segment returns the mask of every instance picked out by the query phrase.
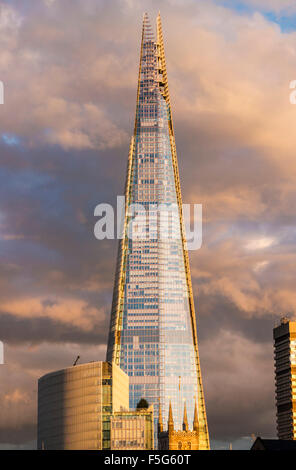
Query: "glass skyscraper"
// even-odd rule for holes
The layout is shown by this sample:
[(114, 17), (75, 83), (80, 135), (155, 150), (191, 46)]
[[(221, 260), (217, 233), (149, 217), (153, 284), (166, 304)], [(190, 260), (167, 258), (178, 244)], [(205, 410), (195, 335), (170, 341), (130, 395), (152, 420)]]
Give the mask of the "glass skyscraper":
[(163, 416), (167, 416), (171, 401), (176, 429), (181, 429), (183, 408), (186, 401), (189, 423), (193, 423), (195, 400), (198, 406), (200, 449), (210, 449), (198, 351), (195, 313), (183, 217), (179, 175), (167, 77), (161, 21), (157, 16), (157, 36), (156, 41), (147, 14), (144, 14), (134, 132), (131, 142), (128, 163), (125, 196), (126, 206), (123, 228), (123, 236), (119, 245), (107, 355), (107, 361), (114, 361), (130, 376), (130, 407), (135, 408), (142, 396), (153, 405), (157, 424), (159, 402), (162, 409)]

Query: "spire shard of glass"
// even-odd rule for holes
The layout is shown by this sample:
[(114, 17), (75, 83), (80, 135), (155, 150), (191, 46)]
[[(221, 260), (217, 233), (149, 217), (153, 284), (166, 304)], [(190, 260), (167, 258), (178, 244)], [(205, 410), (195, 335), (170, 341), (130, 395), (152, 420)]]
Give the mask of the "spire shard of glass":
[[(157, 36), (156, 41), (147, 14), (144, 14), (143, 24), (134, 133), (131, 140), (128, 162), (125, 192), (126, 205), (123, 228), (123, 237), (120, 241), (117, 260), (107, 354), (107, 361), (114, 361), (130, 376), (130, 405), (133, 409), (142, 397), (154, 406), (156, 431), (159, 405), (166, 417), (171, 403), (174, 416), (175, 429), (182, 429), (184, 401), (186, 401), (189, 427), (193, 423), (196, 400), (198, 407), (198, 421), (201, 449), (209, 449), (209, 438), (198, 350), (196, 322), (188, 255), (183, 218), (179, 174), (168, 85), (161, 20), (159, 14), (157, 18)], [(174, 206), (178, 209), (171, 212), (171, 227), (175, 237), (159, 237), (160, 223), (158, 214), (154, 226), (139, 209), (137, 220), (131, 217), (129, 209), (133, 203), (149, 211), (153, 220), (153, 208), (160, 204), (166, 208)], [(141, 233), (149, 233), (148, 237), (130, 237), (140, 227)]]

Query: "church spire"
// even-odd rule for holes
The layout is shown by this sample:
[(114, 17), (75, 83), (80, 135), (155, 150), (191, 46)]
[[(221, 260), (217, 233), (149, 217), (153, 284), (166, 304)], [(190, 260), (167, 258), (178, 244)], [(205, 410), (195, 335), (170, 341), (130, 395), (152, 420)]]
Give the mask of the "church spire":
[(174, 431), (174, 425), (172, 409), (171, 401), (170, 400), (169, 406), (169, 410), (168, 427), (168, 431), (170, 432)]
[(184, 431), (188, 431), (188, 421), (187, 416), (186, 401), (184, 403), (184, 408), (183, 423), (183, 429)]
[(198, 414), (197, 410), (197, 406), (196, 399), (195, 400), (194, 416), (193, 425), (193, 430), (198, 432), (199, 430)]
[(162, 417), (161, 406), (160, 397), (159, 399), (159, 407), (158, 424), (158, 431), (159, 433), (163, 432), (163, 424)]

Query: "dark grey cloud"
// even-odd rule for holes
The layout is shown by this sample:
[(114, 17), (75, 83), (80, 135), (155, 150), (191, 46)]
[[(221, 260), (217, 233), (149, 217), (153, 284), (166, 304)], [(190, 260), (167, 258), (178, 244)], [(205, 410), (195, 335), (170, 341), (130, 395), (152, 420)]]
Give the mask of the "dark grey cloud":
[[(14, 427), (12, 428), (6, 427), (3, 429), (0, 428), (0, 440), (1, 444), (0, 446), (0, 450), (12, 450), (19, 449), (24, 450), (37, 449), (35, 444), (34, 439), (36, 439), (36, 423), (22, 426), (18, 428)], [(29, 441), (31, 441), (28, 446), (22, 445), (25, 441), (26, 444)], [(13, 447), (10, 443), (14, 443)]]
[(94, 323), (91, 331), (86, 331), (79, 327), (68, 323), (64, 323), (47, 317), (27, 318), (22, 318), (0, 312), (0, 325), (1, 339), (5, 344), (9, 344), (10, 346), (27, 343), (31, 346), (45, 342), (54, 344), (57, 343), (75, 343), (93, 345), (105, 345), (107, 340), (109, 323), (107, 317), (104, 322), (100, 321), (97, 325)]

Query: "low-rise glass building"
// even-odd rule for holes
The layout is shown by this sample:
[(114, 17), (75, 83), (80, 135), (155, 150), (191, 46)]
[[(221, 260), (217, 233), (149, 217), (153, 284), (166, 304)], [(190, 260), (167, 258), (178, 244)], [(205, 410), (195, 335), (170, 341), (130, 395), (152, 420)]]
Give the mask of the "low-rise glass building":
[(37, 443), (38, 449), (61, 449), (65, 450), (110, 449), (110, 418), (113, 412), (125, 411), (129, 410), (129, 378), (117, 365), (106, 362), (91, 362), (74, 366), (47, 374), (39, 379), (38, 386), (38, 438)]
[(114, 413), (111, 418), (111, 446), (112, 450), (150, 450), (154, 448), (153, 429), (153, 408), (152, 406), (147, 409), (141, 409), (134, 411), (128, 411), (126, 412), (122, 411)]

